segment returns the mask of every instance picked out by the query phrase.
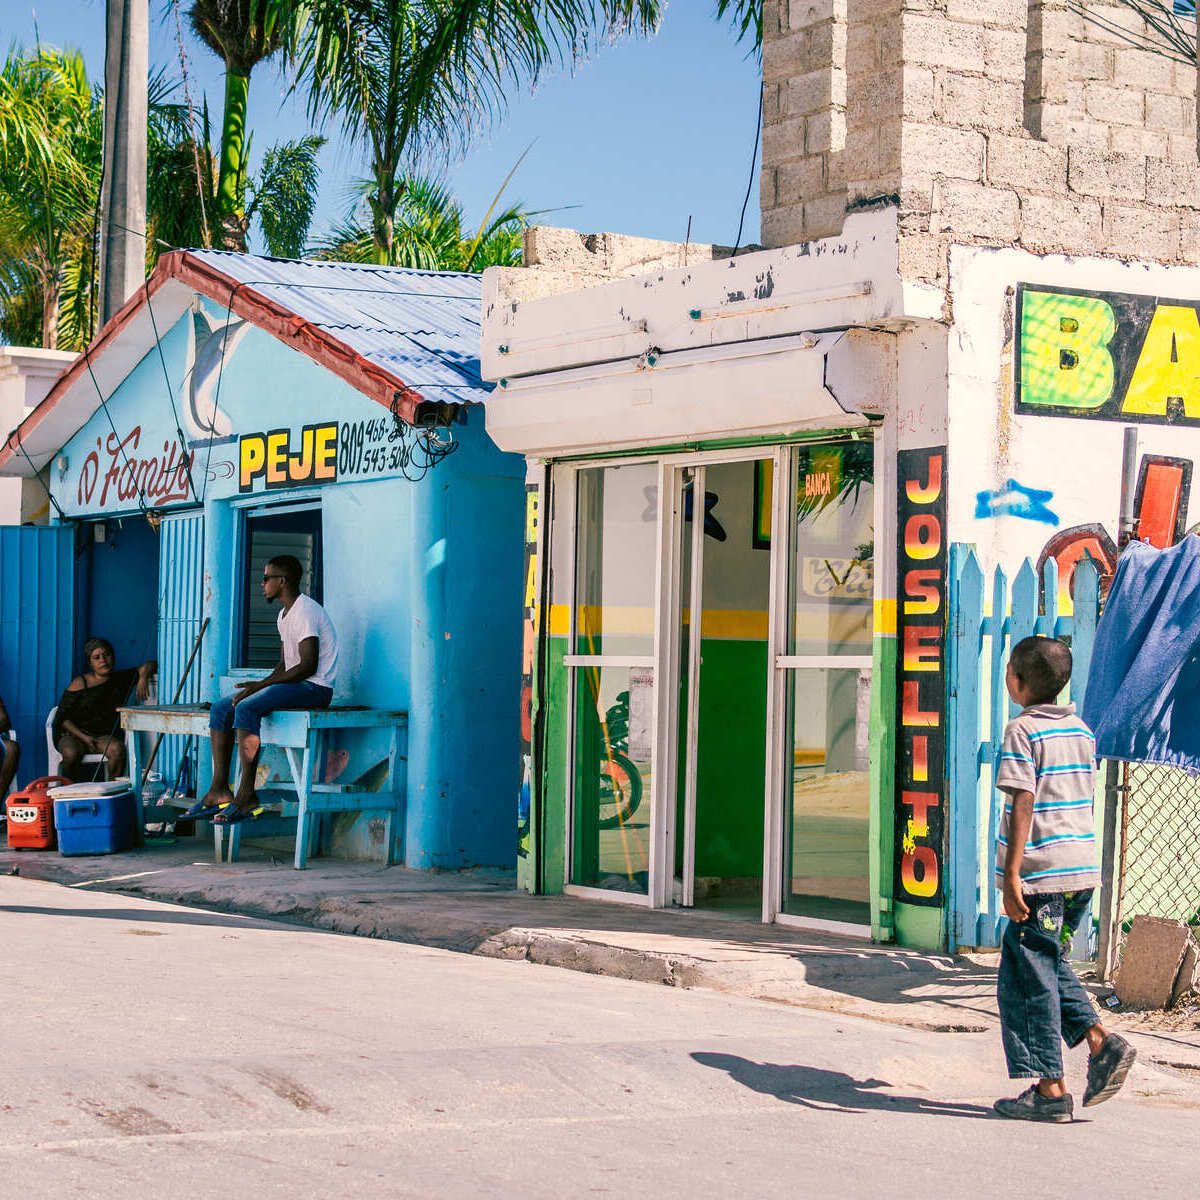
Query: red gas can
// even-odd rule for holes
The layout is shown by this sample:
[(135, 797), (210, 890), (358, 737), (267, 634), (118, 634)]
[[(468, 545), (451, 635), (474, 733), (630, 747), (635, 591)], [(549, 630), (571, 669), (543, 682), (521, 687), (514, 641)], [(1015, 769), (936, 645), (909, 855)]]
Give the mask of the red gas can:
[(11, 849), (49, 849), (55, 846), (55, 834), (53, 801), (47, 793), (49, 788), (69, 785), (72, 781), (63, 777), (42, 777), (32, 782), (23, 790), (10, 794), (6, 802), (8, 843)]

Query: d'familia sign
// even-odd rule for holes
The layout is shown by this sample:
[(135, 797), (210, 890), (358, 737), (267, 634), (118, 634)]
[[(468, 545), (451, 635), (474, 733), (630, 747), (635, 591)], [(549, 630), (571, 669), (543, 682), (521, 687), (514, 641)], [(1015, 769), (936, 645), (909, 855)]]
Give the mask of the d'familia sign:
[(1023, 413), (1135, 422), (1200, 425), (1200, 302), (1129, 294), (1103, 293), (1021, 285), (1017, 292), (1016, 410)]
[(895, 897), (910, 904), (937, 906), (944, 900), (945, 741), (946, 513), (946, 447), (901, 451), (898, 455), (898, 698), (899, 716), (896, 782)]
[(137, 425), (122, 439), (114, 431), (104, 439), (97, 438), (95, 448), (87, 454), (79, 474), (76, 502), (81, 506), (91, 506), (98, 487), (100, 491), (96, 505), (104, 510), (110, 502), (127, 502), (138, 499), (153, 506), (162, 506), (188, 500), (190, 493), (189, 472), (193, 464), (194, 452), (186, 453), (174, 439), (163, 441), (160, 453), (147, 456), (139, 453), (143, 427)]
[(239, 492), (252, 492), (260, 479), (269, 490), (336, 481), (338, 472), (338, 423), (303, 426), (296, 444), (289, 429), (280, 429), (241, 436), (239, 440)]

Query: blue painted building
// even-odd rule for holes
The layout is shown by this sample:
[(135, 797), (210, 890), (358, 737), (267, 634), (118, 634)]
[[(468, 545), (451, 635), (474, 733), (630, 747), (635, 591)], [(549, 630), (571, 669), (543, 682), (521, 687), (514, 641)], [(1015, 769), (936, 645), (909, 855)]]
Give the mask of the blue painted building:
[[(496, 448), (484, 431), (483, 408), (489, 389), (478, 374), (480, 280), (473, 275), (184, 251), (165, 255), (145, 287), (112, 320), (0, 449), (0, 473), (46, 477), (59, 523), (74, 543), (73, 612), (57, 612), (58, 629), (70, 624), (76, 649), (91, 634), (113, 640), (120, 665), (159, 658), (159, 701), (212, 701), (238, 678), (262, 676), (279, 657), (273, 614), (258, 596), (261, 566), (274, 553), (295, 553), (307, 567), (306, 588), (325, 605), (340, 635), (340, 669), (334, 703), (409, 711), (408, 803), (392, 849), (397, 859), (417, 868), (511, 865), (516, 855), (511, 800), (518, 783), (524, 463)], [(337, 817), (325, 837), (335, 855), (383, 859), (382, 822), (367, 814)], [(363, 735), (330, 753), (325, 780), (362, 781), (378, 769), (379, 748)], [(191, 754), (204, 785), (208, 753), (167, 738), (160, 764), (168, 780)], [(210, 620), (191, 673), (182, 676), (203, 618)], [(267, 753), (259, 782), (283, 768)], [(21, 730), (23, 743), (40, 738), (37, 727)]]

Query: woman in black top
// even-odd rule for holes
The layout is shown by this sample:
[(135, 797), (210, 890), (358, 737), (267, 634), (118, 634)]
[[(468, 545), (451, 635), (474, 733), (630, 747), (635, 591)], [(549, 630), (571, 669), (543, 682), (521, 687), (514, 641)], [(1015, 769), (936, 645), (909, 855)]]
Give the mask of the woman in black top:
[(117, 708), (127, 703), (130, 691), (135, 685), (138, 701), (145, 700), (150, 682), (157, 672), (157, 662), (152, 660), (136, 668), (115, 671), (115, 655), (111, 643), (102, 638), (90, 638), (84, 645), (85, 671), (70, 682), (59, 703), (53, 730), (54, 742), (62, 756), (61, 772), (72, 780), (85, 778), (80, 766), (84, 755), (92, 753), (103, 754), (107, 760), (109, 779), (120, 777), (125, 771), (125, 743), (120, 731)]

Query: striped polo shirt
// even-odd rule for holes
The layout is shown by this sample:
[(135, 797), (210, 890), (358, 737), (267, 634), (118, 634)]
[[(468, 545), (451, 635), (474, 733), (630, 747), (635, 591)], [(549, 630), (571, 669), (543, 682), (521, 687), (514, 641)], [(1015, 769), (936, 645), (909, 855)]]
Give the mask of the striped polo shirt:
[(1097, 887), (1100, 882), (1093, 817), (1095, 736), (1076, 714), (1074, 705), (1037, 704), (1026, 708), (1006, 727), (994, 785), (1009, 794), (999, 832), (996, 868), (997, 887), (1002, 885), (1014, 793), (1026, 791), (1034, 795), (1033, 821), (1020, 868), (1024, 893), (1068, 892)]

